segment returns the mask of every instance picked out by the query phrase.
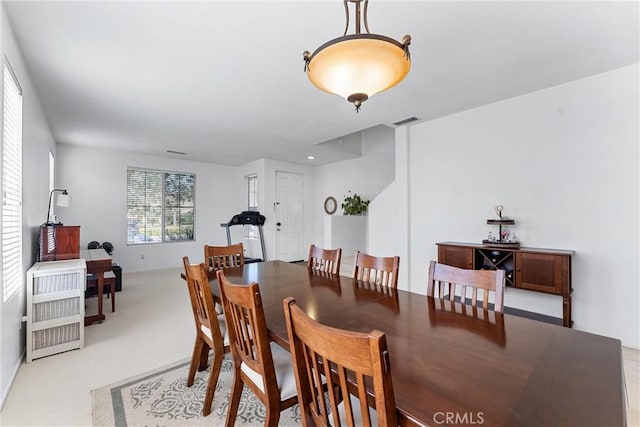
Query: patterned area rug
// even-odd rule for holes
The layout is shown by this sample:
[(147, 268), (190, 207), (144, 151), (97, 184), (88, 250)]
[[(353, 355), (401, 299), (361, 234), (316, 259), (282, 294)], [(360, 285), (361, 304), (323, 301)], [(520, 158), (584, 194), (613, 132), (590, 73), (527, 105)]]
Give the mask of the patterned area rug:
[[(103, 387), (92, 392), (93, 404), (93, 426), (199, 426), (224, 425), (230, 394), (233, 377), (231, 356), (227, 354), (224, 358), (215, 394), (211, 413), (206, 417), (202, 416), (203, 403), (209, 371), (197, 372), (193, 387), (186, 386), (189, 364), (188, 360)], [(245, 386), (242, 394), (235, 426), (263, 426), (266, 409), (252, 392)], [(298, 405), (281, 412), (279, 426), (301, 426), (301, 420)]]

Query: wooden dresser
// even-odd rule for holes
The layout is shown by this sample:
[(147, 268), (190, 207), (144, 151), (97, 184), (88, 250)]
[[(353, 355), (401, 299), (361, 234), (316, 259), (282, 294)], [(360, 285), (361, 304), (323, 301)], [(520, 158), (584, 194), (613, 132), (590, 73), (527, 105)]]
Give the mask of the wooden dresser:
[(78, 259), (80, 251), (80, 226), (48, 225), (42, 225), (40, 232), (40, 242), (39, 261), (50, 261), (74, 259)]
[(571, 260), (574, 252), (569, 250), (560, 250), (522, 247), (518, 248), (495, 247), (479, 244), (452, 242), (438, 242), (438, 262), (444, 264), (467, 269), (500, 269), (505, 270), (505, 285), (509, 287), (563, 296), (563, 325), (571, 328), (571, 295), (572, 291), (571, 278)]

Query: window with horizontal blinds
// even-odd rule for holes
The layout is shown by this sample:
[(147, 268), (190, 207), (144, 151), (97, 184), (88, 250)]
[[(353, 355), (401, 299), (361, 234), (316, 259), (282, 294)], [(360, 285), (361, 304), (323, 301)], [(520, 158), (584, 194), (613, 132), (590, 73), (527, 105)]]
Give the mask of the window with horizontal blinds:
[(127, 244), (155, 243), (173, 241), (194, 240), (195, 208), (195, 175), (175, 172), (129, 168), (127, 174), (127, 207), (128, 211)]
[(2, 155), (3, 169), (2, 242), (3, 303), (7, 301), (14, 296), (23, 285), (22, 252), (22, 108), (23, 105), (21, 89), (14, 75), (9, 67), (5, 62), (4, 67), (3, 124), (3, 150)]
[(258, 209), (258, 179), (257, 175), (252, 175), (247, 177), (248, 197), (248, 210), (257, 211)]
[[(258, 211), (258, 179), (257, 175), (251, 175), (247, 177), (248, 199), (248, 211)], [(247, 225), (247, 238), (256, 239), (258, 235), (257, 227), (252, 225)]]

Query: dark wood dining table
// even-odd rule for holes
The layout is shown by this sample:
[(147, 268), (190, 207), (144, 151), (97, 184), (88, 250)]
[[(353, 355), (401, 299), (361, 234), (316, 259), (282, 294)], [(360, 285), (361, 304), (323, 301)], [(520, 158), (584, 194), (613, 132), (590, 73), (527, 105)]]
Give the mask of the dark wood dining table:
[[(621, 344), (619, 340), (506, 314), (477, 311), (467, 307), (400, 290), (371, 286), (346, 277), (310, 272), (306, 267), (281, 261), (269, 261), (226, 270), (225, 275), (235, 283), (258, 282), (270, 338), (288, 350), (288, 343), (282, 300), (290, 295), (307, 314), (325, 325), (362, 332), (378, 329), (386, 334), (391, 363), (392, 377), (400, 425), (592, 426), (626, 426), (624, 381)], [(212, 292), (219, 297), (217, 282), (213, 276), (210, 281)]]

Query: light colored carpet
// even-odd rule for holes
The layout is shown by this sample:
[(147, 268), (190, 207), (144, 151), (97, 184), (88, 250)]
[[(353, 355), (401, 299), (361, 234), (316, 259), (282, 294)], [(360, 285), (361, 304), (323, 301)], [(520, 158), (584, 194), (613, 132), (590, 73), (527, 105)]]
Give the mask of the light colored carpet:
[[(211, 414), (206, 417), (201, 416), (209, 369), (196, 373), (196, 378), (192, 387), (187, 387), (186, 382), (189, 366), (189, 360), (183, 360), (172, 365), (149, 372), (92, 391), (93, 409), (93, 426), (181, 426), (224, 425), (226, 417), (233, 377), (232, 358), (228, 353), (224, 359), (215, 394)], [(245, 386), (242, 394), (235, 426), (260, 426), (264, 424), (265, 408), (252, 392)], [(298, 405), (281, 412), (279, 426), (301, 426), (301, 420)]]

